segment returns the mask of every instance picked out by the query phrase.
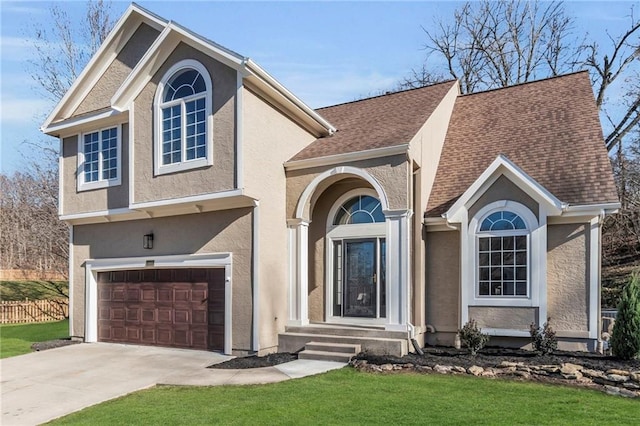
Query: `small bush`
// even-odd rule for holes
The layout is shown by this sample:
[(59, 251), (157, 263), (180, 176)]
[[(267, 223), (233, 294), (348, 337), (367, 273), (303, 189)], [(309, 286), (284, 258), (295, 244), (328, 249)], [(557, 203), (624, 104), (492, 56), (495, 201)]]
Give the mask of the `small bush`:
[(531, 323), (530, 328), (530, 332), (533, 348), (538, 352), (542, 354), (549, 354), (556, 350), (557, 350), (557, 339), (556, 334), (551, 325), (551, 318), (547, 318), (547, 322), (544, 323), (542, 328), (538, 327), (535, 323)]
[(631, 277), (628, 284), (624, 288), (617, 308), (618, 311), (611, 338), (611, 345), (613, 355), (619, 358), (626, 359), (640, 358), (640, 272), (635, 272)]
[(468, 348), (472, 356), (475, 356), (479, 350), (480, 350), (488, 343), (490, 336), (482, 333), (474, 319), (470, 319), (459, 331), (460, 338), (463, 345)]

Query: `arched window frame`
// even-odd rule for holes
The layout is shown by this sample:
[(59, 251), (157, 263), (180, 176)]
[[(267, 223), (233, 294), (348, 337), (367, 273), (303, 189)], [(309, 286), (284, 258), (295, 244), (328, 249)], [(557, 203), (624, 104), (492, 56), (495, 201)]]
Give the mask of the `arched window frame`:
[[(212, 109), (213, 87), (210, 75), (205, 66), (196, 60), (188, 59), (176, 63), (164, 74), (156, 90), (154, 101), (154, 175), (160, 175), (213, 165), (213, 124)], [(205, 102), (205, 157), (189, 160), (185, 160), (186, 146), (186, 127), (185, 100), (199, 99), (204, 96)], [(177, 103), (181, 105), (181, 161), (169, 164), (162, 164), (163, 147), (162, 130), (163, 108)], [(203, 77), (206, 88), (204, 95), (200, 93), (196, 95), (175, 99), (170, 102), (164, 102), (163, 98), (165, 89), (168, 82), (174, 75), (188, 69), (192, 69), (198, 72)]]
[[(508, 200), (503, 200), (491, 203), (481, 208), (469, 222), (469, 235), (473, 242), (473, 256), (473, 289), (468, 293), (471, 297), (469, 305), (518, 306), (539, 306), (539, 283), (540, 279), (537, 265), (544, 261), (543, 255), (540, 251), (540, 236), (539, 221), (533, 212), (525, 206), (517, 202)], [(508, 235), (526, 235), (527, 241), (527, 296), (497, 295), (480, 295), (479, 288), (480, 277), (479, 252), (479, 239), (488, 236), (506, 236)], [(483, 221), (492, 214), (500, 211), (509, 211), (514, 213), (522, 219), (526, 226), (526, 230), (492, 231), (479, 231)]]

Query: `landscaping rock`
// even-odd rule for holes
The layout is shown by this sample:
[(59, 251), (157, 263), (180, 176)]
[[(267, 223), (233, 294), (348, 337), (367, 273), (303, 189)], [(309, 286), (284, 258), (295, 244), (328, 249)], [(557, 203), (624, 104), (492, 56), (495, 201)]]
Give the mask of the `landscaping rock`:
[(453, 366), (452, 369), (453, 372), (461, 373), (466, 374), (467, 370), (463, 367), (457, 366)]
[(606, 374), (610, 374), (624, 376), (629, 376), (630, 374), (630, 372), (626, 370), (614, 369), (610, 369), (606, 371)]
[(614, 395), (620, 395), (620, 390), (618, 387), (607, 385), (605, 385), (605, 391), (607, 394)]
[(625, 382), (629, 380), (629, 377), (625, 375), (613, 374), (606, 374), (606, 379), (612, 382), (617, 383), (621, 383)]
[(569, 363), (563, 363), (561, 366), (560, 370), (561, 374), (566, 375), (573, 375), (577, 372), (580, 372), (583, 368), (583, 366), (575, 364)]
[(473, 375), (475, 376), (479, 376), (484, 372), (484, 368), (477, 366), (473, 365), (475, 366), (469, 367), (468, 372), (468, 373)]
[(435, 365), (433, 368), (434, 371), (441, 374), (447, 374), (451, 372), (453, 368), (452, 366), (449, 366)]
[(640, 383), (640, 371), (635, 371), (637, 372), (631, 372), (630, 375), (631, 380), (635, 381), (636, 382)]

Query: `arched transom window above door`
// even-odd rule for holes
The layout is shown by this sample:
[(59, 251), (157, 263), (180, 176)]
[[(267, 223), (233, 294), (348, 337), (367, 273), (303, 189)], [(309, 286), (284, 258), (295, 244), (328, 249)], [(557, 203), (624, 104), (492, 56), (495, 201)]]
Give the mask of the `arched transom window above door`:
[(370, 223), (377, 223), (384, 222), (385, 220), (380, 201), (375, 197), (368, 195), (359, 195), (347, 200), (338, 210), (333, 221), (333, 225), (361, 224)]

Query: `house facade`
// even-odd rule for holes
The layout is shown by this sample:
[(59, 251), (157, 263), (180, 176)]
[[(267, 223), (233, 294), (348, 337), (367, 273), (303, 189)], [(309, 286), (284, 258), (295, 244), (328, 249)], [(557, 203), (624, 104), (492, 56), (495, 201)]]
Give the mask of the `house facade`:
[(492, 336), (492, 344), (526, 346), (530, 323), (542, 324), (550, 316), (563, 348), (593, 350), (599, 337), (600, 237), (602, 219), (619, 206), (588, 75), (583, 72), (462, 97), (455, 81), (313, 110), (252, 61), (134, 4), (130, 6), (73, 86), (44, 123), (43, 132), (60, 138), (60, 218), (70, 224), (70, 267), (71, 335), (84, 340), (183, 347), (243, 354), (301, 350), (309, 341), (357, 342), (365, 349), (401, 355), (421, 344), (455, 345), (457, 330), (472, 317)]

